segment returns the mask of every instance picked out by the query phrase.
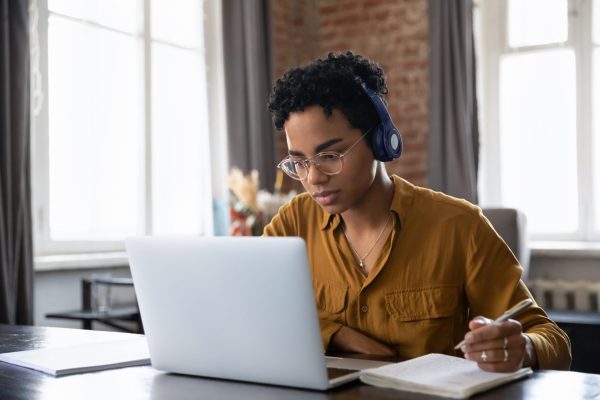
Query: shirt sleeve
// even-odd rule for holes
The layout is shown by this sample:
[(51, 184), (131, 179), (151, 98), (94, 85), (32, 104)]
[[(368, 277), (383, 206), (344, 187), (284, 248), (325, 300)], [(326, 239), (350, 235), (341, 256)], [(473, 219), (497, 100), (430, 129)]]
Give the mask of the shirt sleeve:
[[(301, 236), (294, 217), (294, 208), (290, 203), (281, 208), (268, 225), (266, 225), (263, 231), (263, 236)], [(324, 349), (327, 350), (329, 346), (332, 336), (339, 331), (342, 326), (342, 324), (327, 319), (319, 315), (320, 330)], [(321, 310), (317, 311), (321, 314)]]
[(320, 318), (320, 328), (323, 346), (326, 352), (329, 347), (332, 338), (334, 334), (338, 332), (342, 328), (342, 324), (332, 321), (326, 319)]
[(299, 236), (298, 229), (295, 229), (295, 225), (293, 215), (291, 208), (290, 203), (288, 203), (281, 207), (276, 215), (272, 219), (263, 229), (262, 237), (275, 236)]
[(537, 361), (537, 367), (541, 369), (569, 369), (571, 361), (571, 348), (569, 338), (547, 315), (536, 303), (527, 287), (521, 279), (522, 267), (508, 247), (491, 226), (485, 217), (480, 213), (479, 217), (473, 224), (468, 248), (466, 268), (466, 289), (470, 310), (469, 319), (479, 315), (495, 318), (520, 301), (530, 297), (535, 303), (525, 312), (515, 318), (522, 324), (524, 333), (531, 339), (536, 353)]

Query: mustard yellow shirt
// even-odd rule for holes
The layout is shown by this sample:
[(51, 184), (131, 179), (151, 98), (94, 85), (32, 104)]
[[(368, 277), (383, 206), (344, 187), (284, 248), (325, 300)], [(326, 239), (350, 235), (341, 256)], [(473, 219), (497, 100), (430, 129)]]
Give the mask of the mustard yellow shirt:
[[(331, 338), (344, 324), (396, 349), (400, 357), (408, 359), (433, 352), (455, 355), (454, 345), (461, 341), (468, 330), (468, 321), (478, 315), (495, 318), (521, 300), (533, 297), (521, 279), (522, 268), (512, 253), (477, 207), (468, 202), (413, 185), (397, 176), (392, 176), (395, 190), (390, 209), (393, 213), (394, 227), (368, 277), (361, 273), (342, 230), (340, 215), (327, 213), (306, 193), (298, 195), (283, 207), (264, 230), (264, 236), (299, 236), (305, 240), (312, 273), (324, 347), (328, 347)], [(567, 335), (535, 304), (517, 318), (536, 349), (539, 369), (568, 369), (571, 361), (570, 343)]]

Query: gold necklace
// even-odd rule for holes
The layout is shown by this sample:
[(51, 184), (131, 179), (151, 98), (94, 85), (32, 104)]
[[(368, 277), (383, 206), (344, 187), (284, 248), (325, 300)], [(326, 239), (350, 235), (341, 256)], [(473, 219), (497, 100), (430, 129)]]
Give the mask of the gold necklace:
[(367, 252), (363, 257), (360, 256), (353, 246), (349, 238), (346, 233), (344, 225), (342, 228), (344, 234), (351, 249), (358, 259), (359, 263), (359, 268), (363, 271), (365, 271), (364, 261), (369, 255), (379, 241), (386, 229), (391, 219), (392, 214), (390, 213), (383, 228), (376, 239)]

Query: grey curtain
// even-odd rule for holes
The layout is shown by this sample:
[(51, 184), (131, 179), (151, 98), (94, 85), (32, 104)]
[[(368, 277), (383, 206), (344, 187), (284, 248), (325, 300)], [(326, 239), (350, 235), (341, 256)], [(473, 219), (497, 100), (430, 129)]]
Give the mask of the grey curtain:
[(246, 173), (253, 169), (258, 170), (262, 188), (273, 190), (276, 165), (274, 146), (275, 132), (267, 108), (267, 103), (271, 85), (269, 0), (223, 0), (223, 9), (225, 76), (229, 155), (230, 165), (239, 167)]
[(477, 176), (479, 145), (479, 136), (477, 110), (475, 62), (472, 11), (472, 0), (428, 0), (428, 9), (430, 48), (430, 120), (428, 178), (430, 188), (477, 203)]
[(17, 324), (33, 324), (33, 258), (32, 254), (29, 150), (30, 134), (30, 95), (28, 13), (28, 0), (0, 0), (0, 323)]

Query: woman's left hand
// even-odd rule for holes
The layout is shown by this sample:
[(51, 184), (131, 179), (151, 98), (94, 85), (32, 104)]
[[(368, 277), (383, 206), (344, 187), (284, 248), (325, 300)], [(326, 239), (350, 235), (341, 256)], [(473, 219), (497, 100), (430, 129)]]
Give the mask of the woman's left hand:
[(530, 338), (523, 333), (521, 324), (517, 321), (511, 319), (501, 322), (495, 322), (485, 317), (477, 317), (469, 322), (470, 331), (465, 336), (465, 343), (461, 348), (466, 359), (476, 361), (481, 369), (492, 372), (508, 372), (515, 371), (524, 366), (534, 366), (536, 362), (535, 352)]

